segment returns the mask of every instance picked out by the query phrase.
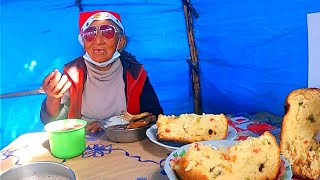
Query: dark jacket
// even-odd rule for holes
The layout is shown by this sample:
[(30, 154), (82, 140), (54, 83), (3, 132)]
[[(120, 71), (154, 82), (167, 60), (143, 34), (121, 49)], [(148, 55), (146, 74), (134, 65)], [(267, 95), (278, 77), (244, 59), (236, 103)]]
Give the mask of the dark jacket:
[[(125, 51), (121, 53), (120, 59), (123, 67), (123, 77), (125, 84), (125, 90), (127, 105), (127, 111), (132, 114), (136, 114), (144, 112), (150, 112), (157, 116), (159, 114), (163, 114), (163, 110), (160, 104), (157, 96), (142, 65), (137, 62), (134, 56)], [(72, 84), (69, 90), (69, 99), (62, 102), (61, 106), (61, 110), (59, 114), (55, 117), (49, 117), (46, 107), (45, 99), (42, 104), (40, 113), (41, 121), (45, 124), (51, 121), (59, 119), (70, 118), (81, 118), (81, 113), (82, 95), (84, 84), (86, 77), (87, 69), (82, 56), (70, 62), (64, 66), (64, 72), (68, 77), (69, 80)]]

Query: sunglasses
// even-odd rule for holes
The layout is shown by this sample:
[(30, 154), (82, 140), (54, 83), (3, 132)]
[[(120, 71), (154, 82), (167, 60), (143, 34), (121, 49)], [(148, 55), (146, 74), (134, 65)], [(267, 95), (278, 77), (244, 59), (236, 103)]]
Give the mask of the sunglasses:
[(81, 32), (81, 35), (84, 40), (85, 38), (85, 41), (89, 42), (93, 41), (96, 37), (99, 31), (102, 36), (107, 39), (110, 39), (114, 37), (117, 31), (113, 25), (102, 25), (100, 26), (93, 26), (89, 27), (85, 30)]

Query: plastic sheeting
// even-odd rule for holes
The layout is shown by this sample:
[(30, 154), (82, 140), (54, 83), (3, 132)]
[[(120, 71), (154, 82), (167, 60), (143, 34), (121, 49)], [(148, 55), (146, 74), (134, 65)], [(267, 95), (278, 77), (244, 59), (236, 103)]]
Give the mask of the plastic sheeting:
[(221, 113), (219, 112), (230, 113), (244, 112), (251, 113), (266, 111), (278, 115), (283, 115), (285, 99), (289, 92), (295, 89), (308, 86), (308, 45), (307, 22), (307, 13), (320, 12), (320, 1), (314, 0), (308, 1), (294, 0), (276, 1), (278, 0), (262, 1), (247, 0), (245, 1), (214, 1), (192, 0), (194, 8), (196, 9), (201, 18), (194, 20), (195, 36), (199, 52), (201, 89), (202, 93), (203, 112)]
[[(301, 0), (265, 1), (228, 1), (191, 0), (200, 17), (194, 20), (195, 35), (197, 47), (199, 51), (201, 93), (203, 110), (207, 113), (228, 113), (268, 111), (277, 115), (282, 115), (285, 97), (291, 90), (302, 87), (307, 87), (308, 65), (307, 28), (306, 15), (311, 12), (320, 12), (320, 1), (316, 0), (305, 1)], [(41, 1), (21, 0), (2, 0), (1, 8), (1, 93), (5, 93), (37, 89), (41, 84), (43, 78), (55, 68), (61, 69), (64, 64), (84, 53), (77, 40), (78, 32), (78, 18), (79, 10), (74, 1), (45, 0)], [(138, 60), (145, 65), (166, 114), (177, 114), (189, 112), (193, 112), (193, 99), (188, 66), (186, 60), (189, 56), (189, 50), (183, 10), (181, 1), (177, 0), (155, 1), (157, 0), (92, 1), (82, 0), (82, 6), (83, 10), (105, 9), (117, 11), (121, 14), (128, 38), (126, 50), (136, 55)], [(1, 99), (1, 148), (6, 145), (20, 134), (28, 132), (43, 131), (43, 126), (40, 121), (39, 116), (40, 105), (45, 96), (40, 95), (7, 99)]]
[[(29, 90), (39, 88), (44, 77), (56, 67), (61, 71), (64, 64), (83, 54), (83, 50), (77, 39), (78, 33), (78, 17), (79, 11), (72, 1), (47, 0), (43, 1), (20, 0), (18, 1), (8, 0), (1, 3), (1, 23), (2, 27), (1, 34), (1, 93), (5, 93)], [(140, 62), (144, 64), (166, 114), (177, 114), (193, 111), (193, 100), (190, 82), (188, 66), (186, 60), (189, 55), (189, 51), (182, 3), (178, 0), (168, 0), (164, 2), (139, 0), (129, 1), (88, 1), (82, 0), (83, 11), (95, 10), (97, 9), (112, 10), (120, 13), (128, 39), (126, 50), (135, 55)], [(28, 132), (43, 131), (43, 127), (39, 117), (40, 105), (45, 96), (40, 94), (31, 96), (6, 99), (1, 99), (1, 148), (6, 145), (20, 134)]]

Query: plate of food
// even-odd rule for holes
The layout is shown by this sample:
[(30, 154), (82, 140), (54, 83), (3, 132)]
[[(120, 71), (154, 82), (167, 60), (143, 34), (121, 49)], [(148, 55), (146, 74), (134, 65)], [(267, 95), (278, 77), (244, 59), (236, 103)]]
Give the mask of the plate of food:
[(202, 141), (209, 140), (220, 140), (224, 139), (227, 140), (231, 140), (235, 138), (237, 133), (235, 129), (228, 125), (228, 118), (223, 114), (206, 114), (204, 113), (200, 115), (192, 113), (186, 113), (178, 116), (172, 115), (158, 115), (157, 121), (155, 125), (148, 129), (146, 133), (148, 138), (153, 142), (171, 151), (175, 150), (186, 144)]
[(166, 158), (164, 169), (169, 179), (174, 180), (182, 179), (186, 177), (190, 179), (196, 179), (199, 177), (206, 177), (209, 179), (214, 179), (218, 178), (225, 179), (269, 179), (288, 180), (292, 178), (292, 171), (290, 165), (283, 155), (279, 153), (279, 148), (273, 135), (268, 132), (266, 132), (259, 137), (251, 137), (244, 141), (224, 140), (215, 140), (203, 141), (185, 145), (174, 151)]
[[(169, 151), (173, 151), (178, 149), (183, 146), (187, 144), (188, 143), (183, 143), (171, 141), (162, 141), (158, 140), (157, 135), (158, 129), (156, 125), (157, 124), (155, 124), (151, 126), (146, 132), (147, 137), (154, 143), (163, 147), (169, 150)], [(232, 140), (236, 138), (237, 133), (236, 129), (230, 126), (228, 126), (228, 133), (225, 139), (226, 140)]]
[(139, 141), (145, 138), (146, 138), (146, 130), (153, 124), (156, 119), (156, 116), (151, 114), (152, 113), (145, 112), (140, 114), (136, 114), (134, 115), (129, 113), (123, 110), (121, 116), (116, 116), (109, 119), (104, 127), (105, 129), (105, 134), (108, 140), (113, 142), (122, 143), (127, 143)]

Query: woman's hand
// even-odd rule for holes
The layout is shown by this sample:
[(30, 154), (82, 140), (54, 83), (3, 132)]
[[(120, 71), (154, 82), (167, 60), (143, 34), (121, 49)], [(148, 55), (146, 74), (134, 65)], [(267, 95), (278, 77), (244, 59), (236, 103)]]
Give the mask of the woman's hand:
[(50, 116), (56, 116), (59, 112), (60, 108), (61, 98), (67, 90), (71, 87), (71, 83), (68, 79), (66, 75), (61, 75), (61, 74), (56, 68), (55, 70), (45, 77), (42, 83), (42, 87), (43, 91), (47, 94), (46, 103), (46, 107), (48, 112)]
[(92, 131), (90, 132), (94, 133), (98, 131), (101, 131), (102, 130), (101, 123), (100, 121), (93, 121), (95, 122), (90, 122), (86, 127), (86, 131)]
[(47, 76), (43, 81), (42, 86), (41, 86), (44, 91), (50, 98), (55, 99), (60, 99), (67, 90), (71, 87), (71, 83), (66, 75), (63, 75), (56, 69), (48, 75)]

